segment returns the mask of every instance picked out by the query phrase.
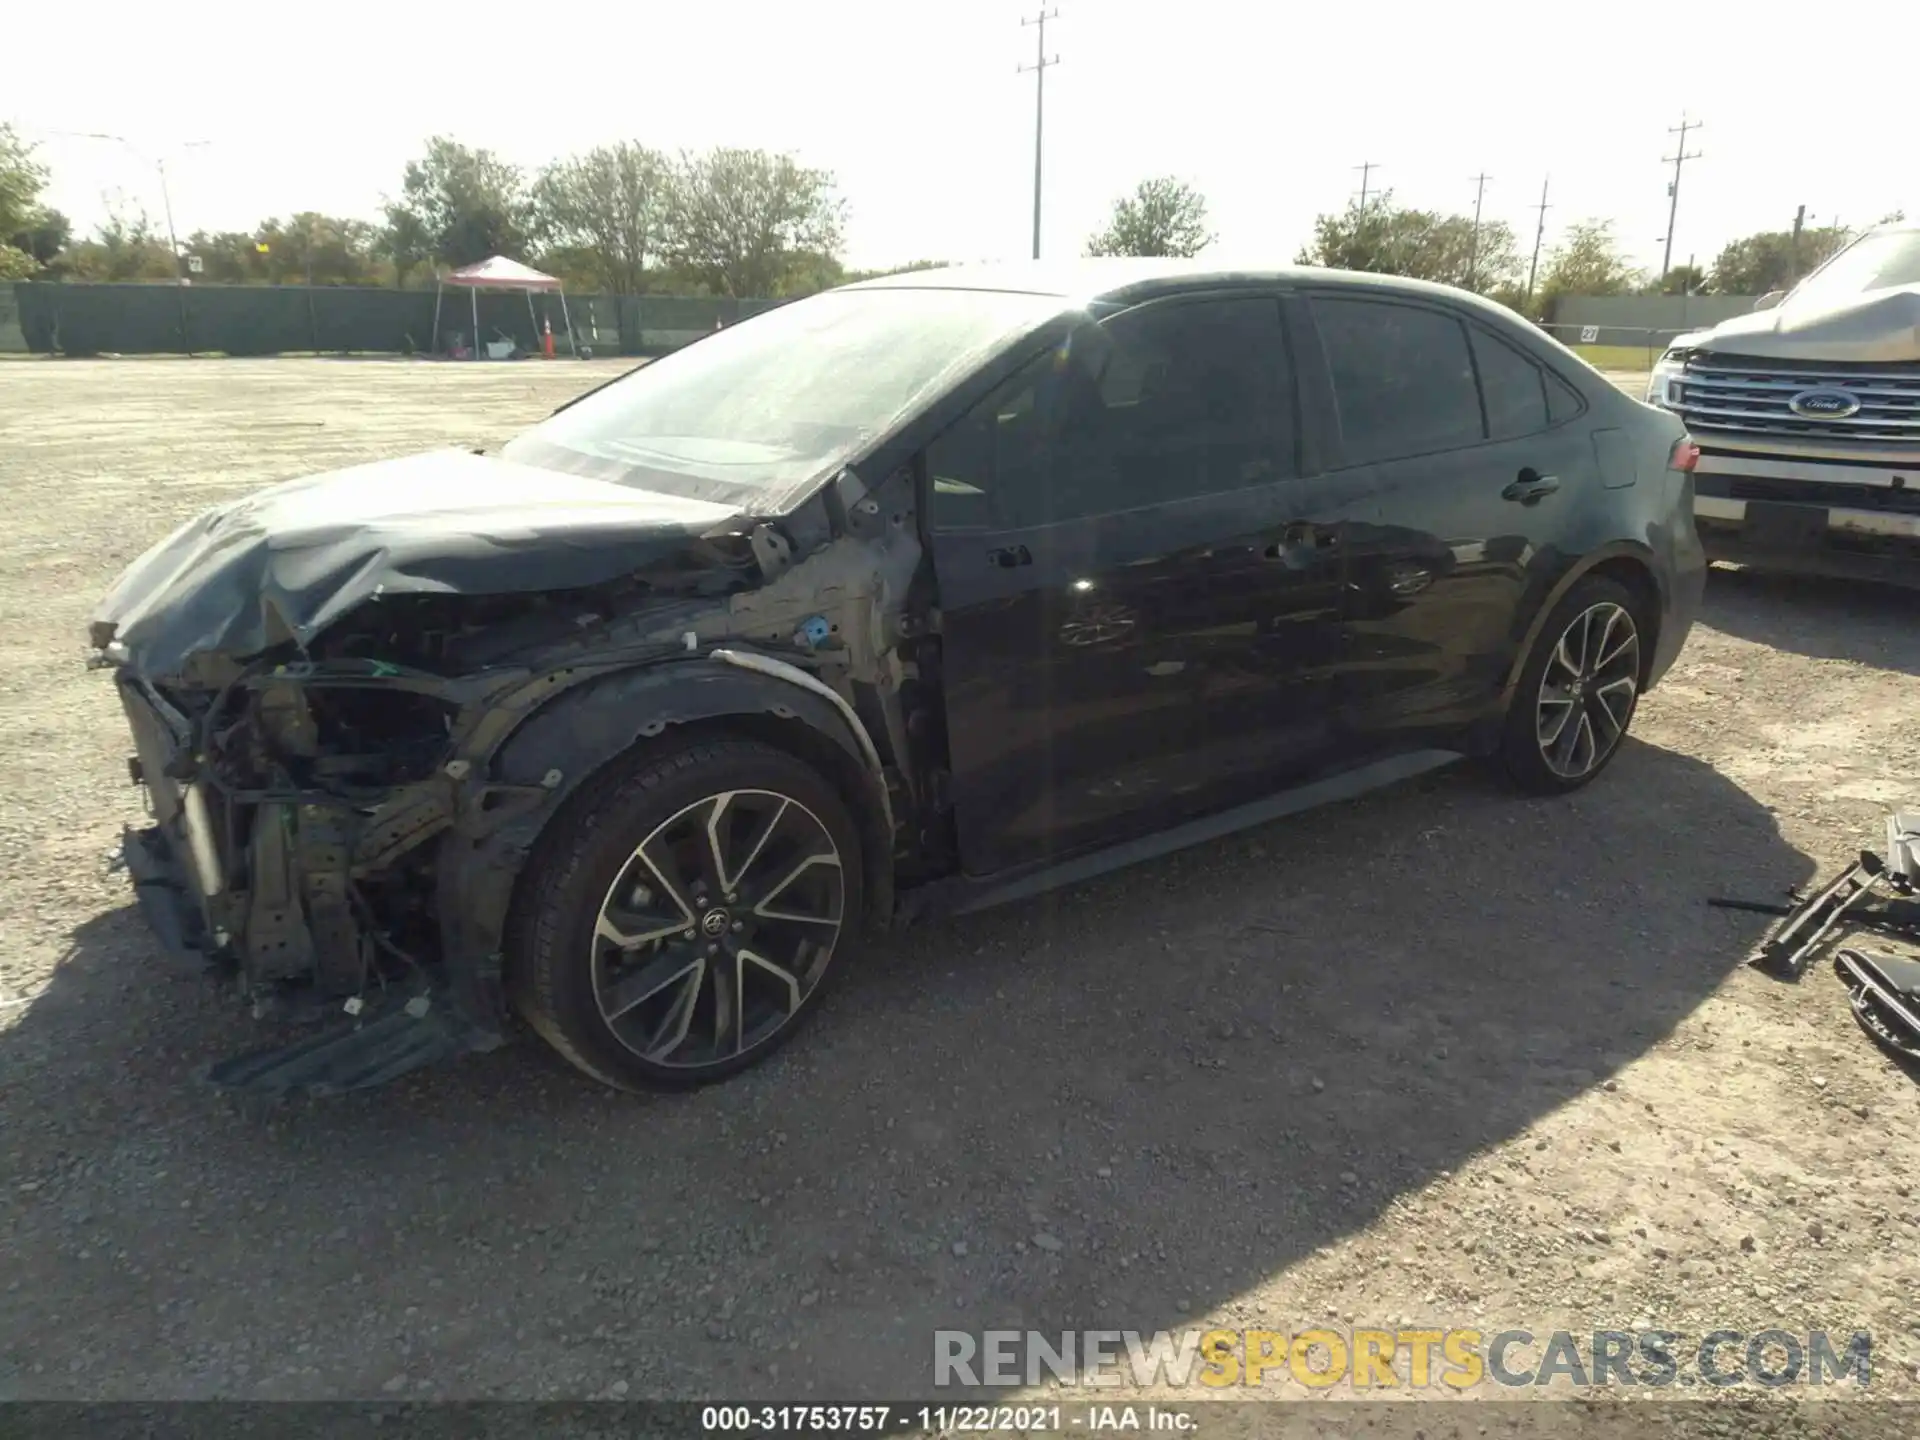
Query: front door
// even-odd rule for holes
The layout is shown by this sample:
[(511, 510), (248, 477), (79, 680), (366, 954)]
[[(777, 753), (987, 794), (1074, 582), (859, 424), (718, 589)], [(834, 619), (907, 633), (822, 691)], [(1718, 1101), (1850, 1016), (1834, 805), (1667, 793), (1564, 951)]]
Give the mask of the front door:
[(1154, 302), (1078, 328), (1065, 345), (1035, 359), (928, 449), (929, 518), (942, 624), (942, 661), (956, 817), (965, 868), (978, 875), (1087, 850), (1264, 792), (1327, 747), (1324, 687), (1339, 620), (1338, 553), (1282, 545), (1296, 518), (1296, 399), (1277, 297), (1240, 292)]

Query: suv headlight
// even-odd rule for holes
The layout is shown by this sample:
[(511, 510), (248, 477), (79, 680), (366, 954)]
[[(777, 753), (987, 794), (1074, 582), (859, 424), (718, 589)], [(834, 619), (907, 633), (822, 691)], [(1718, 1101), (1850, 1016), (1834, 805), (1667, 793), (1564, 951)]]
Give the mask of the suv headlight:
[(1645, 399), (1646, 403), (1674, 410), (1680, 409), (1681, 399), (1680, 381), (1683, 377), (1688, 351), (1676, 347), (1668, 349), (1654, 365)]

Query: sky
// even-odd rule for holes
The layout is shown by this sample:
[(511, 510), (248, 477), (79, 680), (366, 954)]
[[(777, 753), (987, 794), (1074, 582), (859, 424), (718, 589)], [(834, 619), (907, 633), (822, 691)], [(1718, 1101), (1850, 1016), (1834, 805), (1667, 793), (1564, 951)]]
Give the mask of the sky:
[[(48, 200), (89, 231), (114, 203), (165, 220), (154, 159), (165, 159), (177, 231), (240, 229), (303, 209), (372, 219), (428, 136), (444, 133), (527, 166), (621, 138), (672, 150), (727, 145), (783, 150), (833, 173), (849, 208), (846, 257), (853, 266), (1024, 257), (1031, 244), (1034, 126), (1035, 32), (1011, 0), (722, 0), (680, 5), (582, 0), (477, 8), (469, 26), (447, 9), (251, 9), (231, 22), (105, 0), (78, 33), (63, 7), (13, 2), (4, 20), (9, 62), (0, 107), (54, 171)], [(1542, 181), (1550, 177), (1546, 245), (1572, 220), (1608, 217), (1636, 262), (1659, 267), (1676, 125), (1693, 118), (1672, 259), (1706, 264), (1728, 238), (1790, 224), (1802, 203), (1812, 223), (1864, 224), (1897, 207), (1920, 217), (1920, 174), (1911, 163), (1920, 2), (1885, 0), (1806, 8), (1706, 0), (1610, 7), (1491, 0), (1371, 5), (1054, 0), (1045, 97), (1043, 251), (1077, 254), (1118, 197), (1148, 175), (1177, 175), (1207, 196), (1218, 253), (1290, 262), (1320, 212), (1339, 209), (1359, 190), (1361, 162), (1401, 203), (1471, 213), (1476, 173), (1488, 174), (1483, 211), (1532, 245)], [(130, 144), (70, 137), (80, 131), (121, 135)]]

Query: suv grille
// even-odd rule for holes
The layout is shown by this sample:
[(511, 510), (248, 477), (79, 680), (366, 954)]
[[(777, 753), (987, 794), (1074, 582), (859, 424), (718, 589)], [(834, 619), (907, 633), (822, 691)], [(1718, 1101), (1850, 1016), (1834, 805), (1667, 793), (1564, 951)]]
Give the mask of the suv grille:
[[(1690, 431), (1763, 434), (1871, 441), (1912, 441), (1920, 445), (1920, 361), (1867, 364), (1752, 359), (1703, 353), (1688, 361), (1680, 380), (1679, 410)], [(1851, 414), (1819, 413), (1817, 404), (1797, 411), (1791, 402), (1812, 392), (1823, 392), (1839, 410), (1852, 401), (1855, 407)]]

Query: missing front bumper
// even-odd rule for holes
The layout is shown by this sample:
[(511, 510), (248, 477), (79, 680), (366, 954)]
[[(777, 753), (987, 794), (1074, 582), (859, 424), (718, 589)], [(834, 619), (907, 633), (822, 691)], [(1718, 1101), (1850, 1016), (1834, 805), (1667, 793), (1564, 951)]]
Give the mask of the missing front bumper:
[[(351, 1001), (334, 1024), (289, 1042), (262, 1047), (214, 1064), (205, 1072), (207, 1079), (226, 1089), (263, 1095), (323, 1097), (376, 1087), (417, 1069), (464, 1054), (490, 1051), (505, 1042), (497, 1027), (478, 1023), (460, 1012), (444, 991), (437, 989), (409, 995), (394, 994), (363, 1007)], [(125, 830), (120, 854), (142, 912), (167, 962), (183, 971), (206, 974), (218, 957), (201, 917), (199, 902), (168, 831), (159, 825)]]
[(182, 970), (206, 970), (213, 958), (201, 911), (167, 833), (161, 826), (129, 827), (122, 833), (121, 862), (132, 882), (141, 911), (168, 961)]
[(266, 1095), (304, 1095), (319, 1098), (378, 1087), (413, 1071), (463, 1054), (489, 1051), (504, 1043), (500, 1033), (461, 1017), (442, 993), (429, 992), (402, 999), (399, 995), (316, 1034), (286, 1045), (265, 1047), (216, 1064), (208, 1069), (206, 1078), (223, 1088)]

